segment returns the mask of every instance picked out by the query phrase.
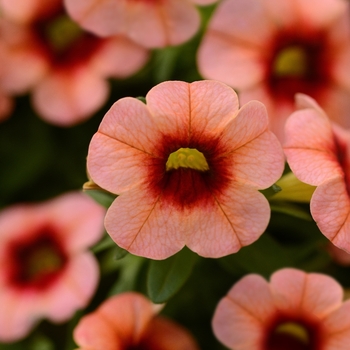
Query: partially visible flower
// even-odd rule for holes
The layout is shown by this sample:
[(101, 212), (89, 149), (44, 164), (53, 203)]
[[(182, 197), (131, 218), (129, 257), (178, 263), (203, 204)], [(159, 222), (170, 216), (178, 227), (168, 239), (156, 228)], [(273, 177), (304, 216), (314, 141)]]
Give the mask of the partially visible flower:
[(8, 1), (1, 0), (3, 15), (0, 21), (0, 31), (1, 39), (4, 43), (4, 53), (7, 57), (2, 83), (5, 89), (15, 94), (21, 94), (31, 91), (32, 102), (35, 109), (46, 121), (59, 126), (69, 126), (82, 122), (88, 118), (101, 107), (108, 97), (109, 89), (107, 78), (124, 78), (134, 73), (144, 65), (148, 58), (148, 51), (125, 37), (117, 36), (106, 39), (99, 38), (85, 31), (69, 18), (63, 6), (63, 1), (25, 0)]
[(216, 2), (218, 0), (121, 0), (117, 1), (113, 0), (64, 0), (69, 13), (82, 27), (96, 34), (104, 37), (116, 35), (124, 35), (128, 37), (143, 46), (150, 48), (178, 45), (190, 39), (198, 30), (200, 26), (200, 15), (194, 4), (205, 5)]
[(8, 118), (10, 115), (13, 109), (13, 102), (12, 98), (4, 93), (0, 89), (0, 122)]
[(255, 274), (247, 275), (237, 282), (223, 299), (218, 304), (212, 322), (215, 336), (230, 349), (241, 350), (348, 350), (350, 338), (350, 301), (343, 302), (343, 289), (332, 277), (317, 273), (307, 273), (294, 269), (283, 269), (274, 273), (268, 282), (260, 276)]
[(47, 318), (55, 323), (67, 320), (73, 315), (76, 310), (86, 306), (95, 290), (98, 282), (99, 274), (97, 261), (87, 248), (98, 241), (103, 233), (103, 222), (104, 210), (91, 199), (84, 194), (71, 192), (60, 196), (49, 201), (38, 204), (18, 204), (0, 211), (0, 342), (10, 342), (19, 339), (27, 335), (35, 324), (42, 318)]
[(224, 84), (214, 81), (199, 81), (190, 84), (178, 81), (163, 82), (151, 89), (146, 97), (147, 105), (134, 98), (123, 98), (116, 102), (105, 116), (90, 144), (87, 160), (88, 171), (93, 181), (103, 189), (119, 195), (108, 210), (105, 222), (107, 231), (118, 245), (134, 254), (154, 259), (164, 259), (176, 253), (186, 245), (201, 256), (218, 257), (233, 253), (256, 240), (264, 231), (270, 219), (270, 208), (267, 199), (257, 190), (269, 187), (281, 176), (284, 166), (283, 151), (276, 137), (268, 128), (268, 119), (265, 108), (260, 102), (252, 101), (239, 109), (238, 98), (234, 91)]
[(257, 99), (266, 105), (271, 122), (271, 129), (283, 140), (284, 123), (294, 108), (294, 95), (299, 92), (307, 94), (315, 98), (335, 121), (346, 127), (350, 127), (350, 119), (347, 111), (350, 110), (350, 73), (349, 69), (350, 45), (350, 13), (349, 2), (345, 0), (286, 0), (282, 1), (260, 0), (224, 0), (217, 7), (211, 19), (198, 52), (198, 69), (205, 78), (221, 80), (239, 91), (243, 104), (252, 99)]
[(129, 292), (111, 297), (102, 303), (97, 310), (83, 317), (74, 330), (74, 339), (79, 346), (81, 350), (127, 350), (131, 349), (168, 350), (197, 350), (199, 349), (195, 341), (188, 331), (178, 324), (168, 319), (157, 314), (157, 308), (147, 299), (143, 295), (133, 292)]
[(286, 140), (284, 148), (288, 163), (295, 176), (301, 181), (317, 187), (312, 196), (310, 203), (311, 213), (321, 232), (336, 246), (350, 253), (350, 188), (350, 132), (332, 123), (327, 116), (314, 100), (304, 95), (297, 95), (297, 106), (301, 109), (293, 113), (287, 121), (285, 132)]

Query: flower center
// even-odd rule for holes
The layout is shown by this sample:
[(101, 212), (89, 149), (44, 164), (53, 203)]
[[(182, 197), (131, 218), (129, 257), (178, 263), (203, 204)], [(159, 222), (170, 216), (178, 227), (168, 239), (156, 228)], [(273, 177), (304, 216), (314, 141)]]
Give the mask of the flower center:
[(28, 241), (28, 240), (21, 242), (17, 241), (11, 243), (8, 254), (9, 265), (10, 267), (9, 280), (14, 286), (21, 287), (44, 288), (49, 285), (62, 270), (67, 260), (67, 256), (66, 255), (52, 234), (51, 230), (46, 228), (41, 230), (37, 236)]
[(61, 52), (67, 49), (83, 35), (82, 29), (74, 22), (65, 15), (62, 15), (55, 18), (48, 23), (46, 29), (46, 35), (49, 41), (53, 48), (57, 52)]
[(307, 66), (307, 54), (303, 48), (299, 46), (291, 46), (282, 50), (277, 56), (274, 63), (274, 67), (273, 71), (276, 76), (298, 76), (302, 77), (306, 74)]
[(268, 335), (266, 344), (264, 349), (269, 350), (314, 350), (318, 349), (319, 342), (318, 335), (318, 330), (317, 325), (310, 323), (311, 324), (295, 321), (290, 321), (286, 320), (286, 321), (279, 322), (270, 330)]
[(196, 149), (190, 148), (181, 148), (176, 151), (170, 154), (166, 163), (166, 171), (175, 170), (179, 168), (188, 168), (199, 171), (205, 171), (209, 170), (209, 167), (205, 157), (201, 152)]
[(285, 335), (293, 337), (299, 341), (304, 344), (308, 344), (309, 342), (309, 336), (308, 332), (305, 327), (297, 323), (293, 322), (285, 322), (287, 323), (283, 323), (276, 328), (275, 331), (276, 334), (285, 334)]

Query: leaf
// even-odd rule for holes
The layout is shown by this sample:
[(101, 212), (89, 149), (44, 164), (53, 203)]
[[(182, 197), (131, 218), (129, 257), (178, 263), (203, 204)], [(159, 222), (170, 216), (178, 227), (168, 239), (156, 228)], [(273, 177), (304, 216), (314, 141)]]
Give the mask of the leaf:
[(189, 277), (197, 260), (198, 256), (185, 247), (178, 253), (164, 260), (152, 260), (149, 266), (147, 282), (148, 295), (154, 303), (163, 303), (170, 299), (173, 295), (177, 293)]
[(236, 253), (220, 259), (219, 262), (227, 271), (231, 271), (235, 275), (249, 273), (257, 273), (269, 278), (271, 273), (280, 268), (287, 266), (292, 266), (293, 262), (287, 253), (285, 248), (272, 238), (266, 231), (256, 242), (246, 247), (241, 248), (241, 250)]

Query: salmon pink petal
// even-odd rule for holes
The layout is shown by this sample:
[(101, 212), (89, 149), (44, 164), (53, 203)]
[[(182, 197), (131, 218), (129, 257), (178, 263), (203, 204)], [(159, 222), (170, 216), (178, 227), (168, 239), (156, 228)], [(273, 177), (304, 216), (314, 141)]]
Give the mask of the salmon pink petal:
[[(234, 87), (240, 87), (240, 89), (246, 89), (260, 82), (264, 79), (265, 71), (265, 66), (261, 59), (261, 53), (256, 47), (247, 46), (242, 47), (237, 45), (236, 40), (219, 32), (209, 30), (204, 37), (198, 51), (198, 66), (201, 73), (204, 77), (211, 79), (216, 79), (226, 83)], [(226, 74), (229, 69), (230, 74)]]
[(322, 27), (326, 27), (333, 23), (343, 14), (347, 11), (347, 3), (341, 0), (311, 0), (307, 1), (299, 0), (295, 0), (295, 5), (297, 9), (300, 20), (309, 25), (317, 28)]
[(0, 287), (4, 290), (0, 295), (0, 338), (1, 342), (13, 342), (25, 336), (35, 324), (38, 320), (38, 316), (35, 307), (35, 296), (29, 293), (26, 295), (17, 294), (10, 290), (3, 289), (3, 286)]
[(13, 20), (24, 23), (28, 23), (39, 16), (47, 14), (54, 9), (60, 6), (60, 0), (52, 0), (45, 2), (41, 0), (1, 0), (0, 5), (2, 13)]
[[(98, 204), (85, 194), (77, 192), (72, 192), (63, 195), (49, 202), (45, 203), (48, 213), (48, 221), (51, 217), (52, 222), (55, 222), (55, 227), (65, 244), (66, 249), (71, 253), (78, 251), (91, 246), (97, 242), (102, 237), (103, 229), (103, 220), (105, 211), (103, 207)], [(84, 220), (77, 220), (77, 216), (79, 213)]]
[(149, 51), (125, 37), (117, 36), (105, 41), (104, 45), (99, 50), (98, 54), (92, 58), (91, 65), (105, 77), (126, 78), (133, 74), (143, 67), (149, 58)]
[(197, 135), (203, 132), (206, 134), (218, 133), (221, 129), (225, 127), (229, 120), (233, 118), (237, 112), (239, 107), (238, 97), (234, 91), (224, 84), (214, 81), (200, 81), (190, 84), (183, 82), (165, 82), (158, 85), (151, 89), (146, 97), (148, 107), (151, 113), (154, 117), (160, 130), (165, 134), (174, 134), (178, 137), (188, 141), (190, 137), (193, 129)]
[(335, 147), (332, 128), (330, 122), (324, 113), (320, 113), (318, 110), (308, 108), (293, 113), (286, 123), (285, 131), (286, 139), (284, 146), (284, 150), (289, 164), (293, 172), (302, 181), (314, 185), (318, 185), (327, 180), (335, 177), (342, 176), (343, 172), (334, 154)]
[[(200, 17), (198, 12), (189, 1), (167, 0), (154, 5), (149, 2), (145, 2), (141, 1), (132, 3), (127, 11), (130, 17), (127, 30), (131, 39), (140, 44), (150, 48), (157, 47), (161, 47), (180, 44), (190, 39), (197, 31), (200, 25)], [(147, 16), (143, 15), (147, 12)]]
[(326, 335), (325, 348), (328, 350), (347, 350), (349, 346), (350, 332), (350, 301), (346, 301), (341, 307), (333, 312), (324, 319), (324, 327), (326, 331)]
[(119, 194), (142, 182), (144, 182), (147, 174), (147, 165), (152, 157), (157, 157), (157, 143), (159, 139), (159, 133), (156, 125), (146, 107), (142, 102), (132, 98), (123, 98), (114, 104), (101, 123), (99, 130), (94, 136), (90, 144), (87, 162), (88, 172), (97, 184), (111, 192)]
[(122, 33), (126, 25), (125, 13), (127, 7), (126, 2), (122, 2), (113, 0), (88, 0), (82, 1), (68, 0), (64, 0), (65, 7), (69, 15), (84, 28), (102, 37), (111, 36)]
[(124, 345), (120, 339), (116, 335), (112, 325), (109, 320), (97, 313), (93, 313), (83, 317), (79, 322), (77, 326), (74, 330), (73, 336), (76, 343), (79, 347), (79, 350), (87, 350), (91, 349), (98, 350), (124, 350)]
[(186, 329), (168, 319), (167, 319), (160, 316), (153, 318), (150, 322), (142, 340), (142, 344), (147, 344), (150, 349), (175, 350), (179, 349), (194, 350), (199, 350), (198, 346), (192, 337)]
[(267, 200), (261, 193), (247, 186), (243, 186), (235, 185), (226, 191), (217, 195), (213, 194), (213, 203), (203, 208), (193, 209), (187, 219), (191, 228), (191, 234), (187, 235), (187, 246), (201, 256), (216, 258), (236, 252), (242, 247), (250, 244), (257, 240), (267, 227), (270, 217), (270, 208)]
[(272, 316), (275, 310), (272, 296), (267, 281), (260, 276), (256, 275), (250, 275), (243, 278), (231, 288), (227, 296), (220, 301), (215, 311), (212, 323), (214, 332), (217, 338), (224, 344), (231, 349), (243, 350), (244, 349), (257, 349), (262, 340), (264, 329), (264, 325), (268, 319)]
[[(224, 36), (227, 36), (246, 47), (263, 47), (265, 43), (269, 40), (274, 32), (275, 26), (267, 12), (267, 10), (263, 0), (231, 0), (221, 2), (216, 9), (214, 15), (211, 19), (208, 29), (209, 32), (217, 32)], [(215, 51), (211, 53), (215, 56)], [(255, 35), (259, 32), (259, 36)]]
[(338, 247), (344, 249), (349, 252), (350, 240), (349, 234), (350, 224), (350, 220), (349, 216), (350, 212), (350, 199), (343, 178), (339, 177), (326, 182), (316, 188), (310, 203), (311, 213), (318, 226), (322, 233)]
[(101, 107), (107, 98), (108, 94), (108, 83), (99, 76), (87, 68), (73, 70), (53, 72), (39, 83), (34, 89), (32, 97), (33, 103), (37, 111), (46, 121), (59, 126), (71, 126), (81, 122), (89, 117)]
[[(100, 306), (98, 310), (98, 314), (105, 318), (113, 327), (115, 332), (121, 340), (122, 339), (124, 344), (137, 344), (143, 336), (149, 324), (156, 312), (156, 307), (151, 304), (144, 296), (133, 292), (129, 292), (110, 298)], [(118, 316), (116, 318), (116, 310)]]
[(221, 141), (225, 144), (229, 143), (233, 150), (232, 156), (234, 159), (232, 163), (232, 171), (236, 180), (242, 183), (247, 183), (259, 189), (265, 188), (270, 186), (279, 179), (282, 174), (284, 166), (284, 155), (280, 144), (276, 137), (268, 130), (268, 117), (264, 105), (257, 101), (251, 101), (242, 107), (237, 115), (226, 127), (221, 137)]
[(31, 33), (26, 26), (21, 26), (0, 17), (0, 35), (2, 40), (1, 53), (1, 64), (2, 62), (0, 84), (2, 89), (8, 93), (21, 94), (26, 92), (30, 89), (46, 74), (48, 67), (46, 60), (33, 42), (33, 38)]
[(90, 175), (98, 185), (108, 191), (116, 194), (120, 194), (132, 188), (141, 183), (144, 183), (147, 175), (147, 165), (151, 161), (151, 156), (143, 151), (132, 147), (132, 145), (126, 144), (122, 141), (114, 139), (99, 132), (92, 137), (89, 149), (89, 155), (87, 161), (87, 167)]
[(60, 322), (67, 320), (73, 315), (76, 310), (85, 307), (95, 291), (98, 283), (99, 275), (99, 270), (97, 262), (93, 255), (88, 252), (77, 255), (71, 258), (60, 280), (51, 288), (50, 292), (45, 295), (38, 295), (38, 299), (36, 309), (53, 321)]
[(170, 207), (169, 204), (162, 200), (160, 196), (156, 197), (151, 196), (144, 188), (136, 187), (134, 189), (119, 196), (112, 204), (107, 213), (105, 220), (105, 226), (107, 231), (115, 242), (121, 247), (127, 250), (132, 254), (144, 256), (153, 259), (164, 259), (174, 254), (183, 248), (185, 241), (184, 232), (187, 228), (185, 216)]
[(332, 278), (325, 275), (314, 273), (308, 274), (302, 271), (294, 269), (285, 269), (275, 272), (270, 279), (271, 291), (273, 295), (275, 303), (278, 309), (292, 315), (298, 314), (311, 316), (322, 319), (341, 305), (343, 297), (343, 291), (341, 286)]
[(7, 119), (10, 115), (13, 110), (14, 106), (14, 102), (13, 99), (0, 91), (0, 122), (1, 122)]
[(204, 6), (216, 3), (219, 0), (191, 0), (193, 3)]

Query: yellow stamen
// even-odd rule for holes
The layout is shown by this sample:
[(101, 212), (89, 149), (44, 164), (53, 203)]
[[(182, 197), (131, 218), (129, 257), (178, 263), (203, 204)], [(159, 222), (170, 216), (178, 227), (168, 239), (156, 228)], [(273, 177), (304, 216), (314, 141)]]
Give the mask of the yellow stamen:
[(285, 322), (287, 323), (283, 323), (280, 325), (275, 329), (275, 333), (280, 333), (287, 334), (291, 335), (305, 344), (309, 344), (309, 335), (306, 329), (301, 325), (297, 323), (293, 322)]
[(186, 148), (181, 148), (176, 151), (170, 154), (166, 163), (166, 171), (175, 170), (181, 167), (184, 168), (189, 168), (195, 170), (201, 171), (205, 171), (209, 170), (209, 167), (205, 157), (201, 152), (196, 149)]
[(50, 42), (53, 47), (58, 51), (62, 51), (68, 47), (80, 37), (83, 32), (81, 28), (74, 22), (66, 16), (61, 16), (51, 21), (47, 28), (47, 35)]
[(307, 66), (307, 56), (305, 51), (302, 47), (298, 46), (290, 46), (281, 51), (278, 55), (274, 63), (274, 74), (277, 76), (303, 76), (306, 74)]

